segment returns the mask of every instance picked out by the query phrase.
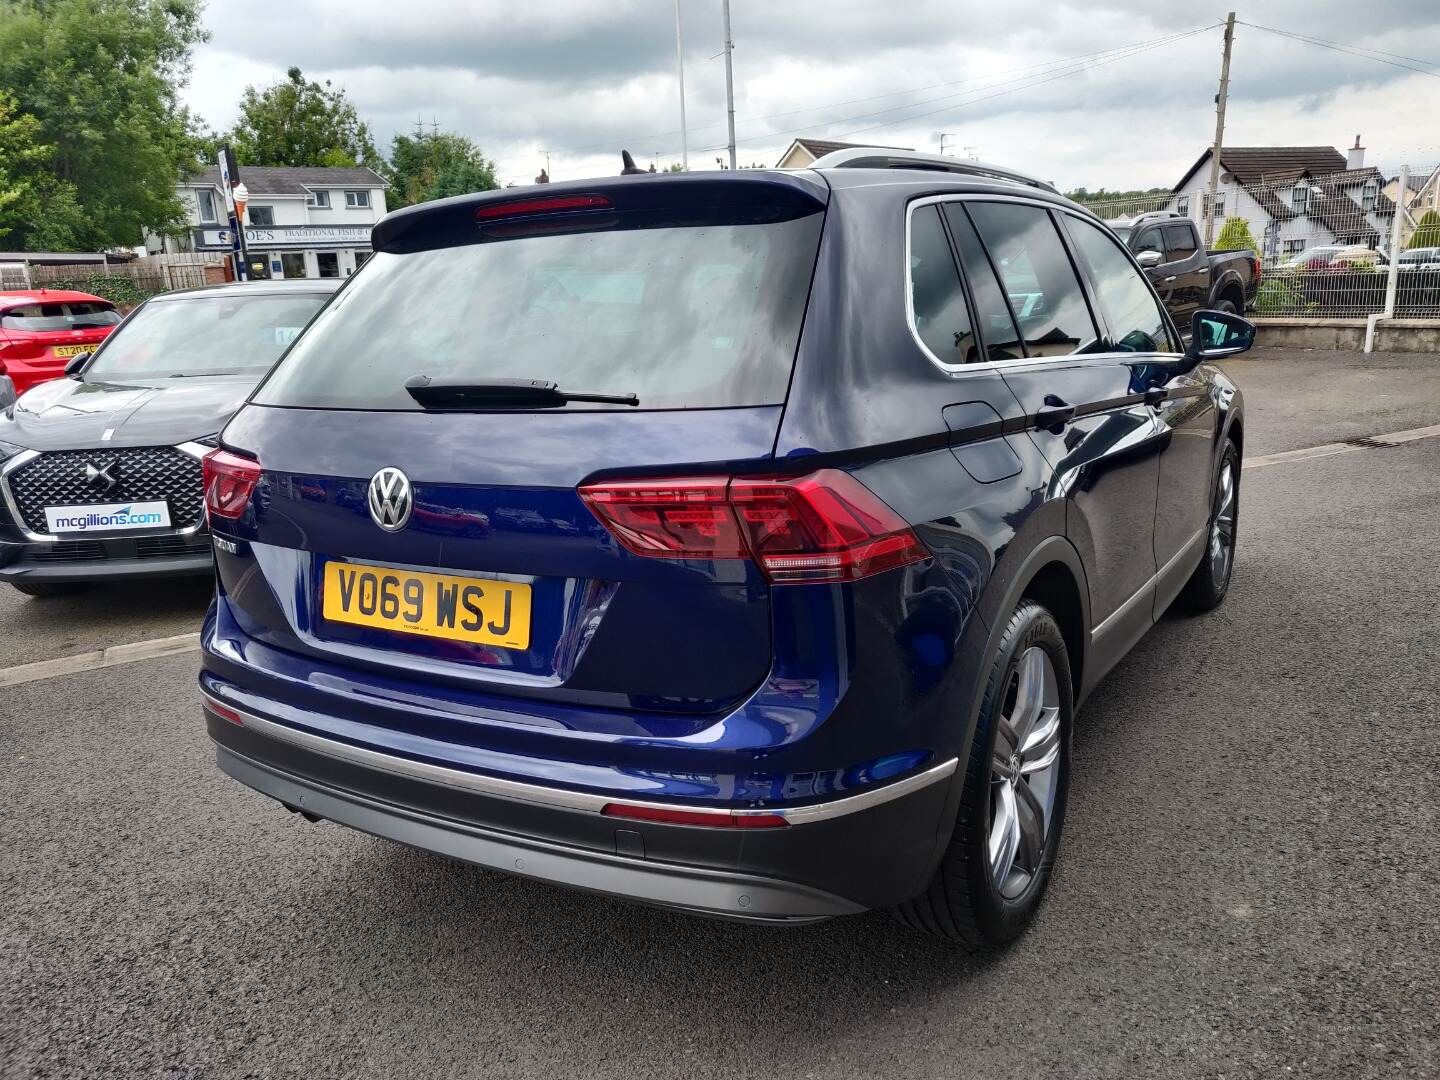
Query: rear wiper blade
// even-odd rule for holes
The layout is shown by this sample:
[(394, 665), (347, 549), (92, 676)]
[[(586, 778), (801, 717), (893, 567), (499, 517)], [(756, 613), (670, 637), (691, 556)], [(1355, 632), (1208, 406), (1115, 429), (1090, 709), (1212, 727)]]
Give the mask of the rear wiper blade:
[(418, 403), (427, 408), (446, 409), (461, 409), (478, 407), (501, 408), (557, 408), (572, 402), (577, 402), (639, 406), (639, 398), (634, 394), (618, 395), (562, 391), (554, 382), (542, 380), (500, 379), (482, 381), (436, 378), (419, 374), (408, 379), (403, 386)]

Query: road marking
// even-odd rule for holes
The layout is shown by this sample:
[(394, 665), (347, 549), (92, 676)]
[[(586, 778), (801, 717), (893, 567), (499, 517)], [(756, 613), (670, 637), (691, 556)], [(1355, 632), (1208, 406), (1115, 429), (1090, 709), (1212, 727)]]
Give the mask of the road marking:
[(195, 651), (199, 650), (199, 633), (189, 633), (170, 637), (113, 646), (101, 650), (36, 662), (0, 669), (0, 687), (10, 686), (134, 662)]
[(1324, 444), (1312, 447), (1250, 458), (1245, 461), (1243, 466), (1246, 470), (1337, 455), (1358, 450), (1396, 446), (1423, 439), (1440, 436), (1440, 424), (1393, 433)]

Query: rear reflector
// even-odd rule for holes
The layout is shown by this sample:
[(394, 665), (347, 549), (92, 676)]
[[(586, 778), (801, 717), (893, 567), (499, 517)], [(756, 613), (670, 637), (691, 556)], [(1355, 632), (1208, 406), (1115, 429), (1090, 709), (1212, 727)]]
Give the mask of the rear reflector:
[(829, 469), (801, 477), (765, 479), (712, 477), (610, 482), (582, 485), (578, 494), (621, 544), (635, 554), (650, 557), (696, 559), (753, 559), (774, 584), (852, 581), (930, 557), (906, 521), (847, 472)]
[(244, 726), (244, 721), (240, 714), (236, 711), (207, 698), (204, 703), (204, 708), (222, 719), (239, 726)]
[(510, 201), (483, 205), (475, 210), (474, 217), (477, 221), (491, 221), (508, 217), (555, 212), (589, 210), (609, 208), (612, 204), (608, 198), (597, 194), (577, 194)]
[(732, 812), (706, 812), (619, 803), (608, 803), (602, 809), (602, 814), (607, 816), (660, 823), (720, 828), (763, 828), (786, 827), (790, 824), (782, 815), (773, 813), (750, 814), (739, 814)]
[(203, 458), (203, 482), (207, 515), (228, 519), (238, 519), (247, 507), (262, 471), (258, 462), (222, 449), (214, 449)]

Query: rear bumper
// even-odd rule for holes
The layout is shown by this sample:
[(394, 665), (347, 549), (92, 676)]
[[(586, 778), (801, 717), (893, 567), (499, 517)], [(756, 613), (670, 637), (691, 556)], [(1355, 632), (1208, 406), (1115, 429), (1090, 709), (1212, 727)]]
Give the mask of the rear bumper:
[[(217, 747), (217, 763), (226, 774), (290, 807), (379, 836), (487, 867), (557, 884), (707, 915), (746, 921), (804, 923), (892, 904), (915, 895), (928, 881), (945, 825), (957, 762), (953, 759), (896, 781), (835, 800), (754, 811), (785, 816), (790, 825), (770, 828), (697, 827), (614, 818), (599, 812), (604, 803), (632, 799), (517, 782), (370, 750), (269, 721), (223, 704), (238, 722), (206, 709), (207, 728)], [(719, 807), (686, 808), (717, 813)]]

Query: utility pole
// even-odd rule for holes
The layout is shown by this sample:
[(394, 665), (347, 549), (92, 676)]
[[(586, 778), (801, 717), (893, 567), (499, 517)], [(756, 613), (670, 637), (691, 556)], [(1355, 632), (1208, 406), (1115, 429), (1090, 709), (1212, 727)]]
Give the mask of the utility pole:
[(683, 36), (680, 0), (675, 0), (676, 54), (676, 63), (680, 113), (682, 149), (682, 169), (688, 172), (688, 137), (686, 120), (683, 53)]
[(939, 146), (939, 152), (940, 156), (945, 156), (946, 150), (946, 139), (952, 139), (956, 137), (955, 133), (938, 132)]
[(729, 167), (733, 172), (737, 167), (732, 55), (734, 47), (731, 30), (730, 11), (730, 0), (722, 0), (722, 9), (724, 28), (724, 44), (728, 129), (728, 145)]
[(1209, 204), (1205, 217), (1204, 242), (1207, 248), (1211, 245), (1214, 233), (1214, 222), (1219, 180), (1228, 89), (1236, 13), (1230, 11), (1226, 20), (1223, 43), (1223, 54), (1219, 88), (1216, 98), (1216, 128), (1212, 150), (1211, 173), (1209, 188)]

